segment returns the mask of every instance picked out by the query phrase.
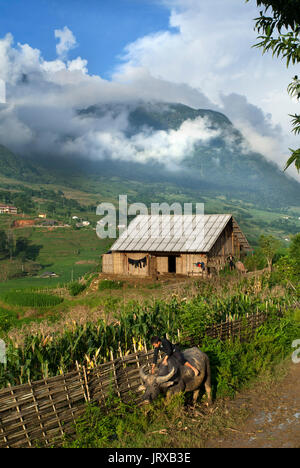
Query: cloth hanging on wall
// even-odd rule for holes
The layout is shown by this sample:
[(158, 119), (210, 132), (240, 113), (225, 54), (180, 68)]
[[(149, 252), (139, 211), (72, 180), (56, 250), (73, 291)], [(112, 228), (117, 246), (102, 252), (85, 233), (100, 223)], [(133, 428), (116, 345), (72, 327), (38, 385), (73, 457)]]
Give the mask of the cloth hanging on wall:
[(128, 260), (129, 264), (135, 266), (135, 268), (145, 268), (147, 264), (147, 257), (145, 257), (139, 260), (136, 260), (128, 258)]
[(202, 271), (205, 271), (205, 266), (204, 262), (198, 262), (194, 264), (195, 266), (202, 269)]

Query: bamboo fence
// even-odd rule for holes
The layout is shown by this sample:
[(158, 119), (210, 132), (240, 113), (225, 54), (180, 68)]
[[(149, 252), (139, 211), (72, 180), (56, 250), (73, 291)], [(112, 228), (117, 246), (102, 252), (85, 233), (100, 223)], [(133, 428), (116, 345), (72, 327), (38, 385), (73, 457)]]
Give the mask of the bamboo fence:
[[(142, 352), (136, 351), (132, 354), (123, 356), (121, 349), (116, 360), (111, 353), (111, 361), (88, 369), (77, 364), (77, 369), (69, 373), (46, 379), (0, 390), (0, 448), (28, 448), (40, 446), (47, 447), (58, 445), (65, 436), (72, 436), (75, 432), (75, 421), (84, 413), (87, 403), (96, 403), (105, 406), (107, 398), (113, 392), (124, 401), (134, 395), (137, 404), (142, 395), (139, 387), (142, 383), (139, 374), (139, 368), (144, 365), (150, 368), (153, 357), (153, 349), (148, 353), (147, 348)], [(254, 330), (267, 320), (267, 315), (263, 313), (256, 313), (243, 319), (231, 320), (217, 324), (206, 330), (205, 335), (223, 340), (239, 337), (241, 339), (249, 339)], [(183, 343), (195, 344), (187, 337), (183, 337)]]

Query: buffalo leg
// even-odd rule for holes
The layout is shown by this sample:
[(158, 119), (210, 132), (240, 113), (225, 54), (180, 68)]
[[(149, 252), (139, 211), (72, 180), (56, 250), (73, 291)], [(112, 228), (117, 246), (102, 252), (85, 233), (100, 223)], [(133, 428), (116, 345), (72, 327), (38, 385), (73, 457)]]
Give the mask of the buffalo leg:
[(205, 385), (205, 389), (207, 394), (208, 400), (208, 404), (211, 404), (212, 402), (212, 391), (210, 382), (206, 382)]
[(205, 388), (207, 394), (208, 400), (208, 404), (211, 404), (212, 402), (212, 397), (211, 378), (211, 372), (209, 360), (207, 359), (206, 375)]
[(193, 394), (193, 405), (195, 406), (197, 402), (199, 395), (200, 389), (198, 389), (194, 391)]

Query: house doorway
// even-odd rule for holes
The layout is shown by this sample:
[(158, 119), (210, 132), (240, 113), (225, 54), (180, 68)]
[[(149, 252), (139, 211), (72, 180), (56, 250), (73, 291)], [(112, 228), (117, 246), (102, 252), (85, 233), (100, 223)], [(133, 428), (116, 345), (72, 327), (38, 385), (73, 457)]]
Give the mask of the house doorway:
[(168, 259), (168, 272), (171, 273), (176, 273), (176, 257), (174, 254), (173, 256), (169, 256)]

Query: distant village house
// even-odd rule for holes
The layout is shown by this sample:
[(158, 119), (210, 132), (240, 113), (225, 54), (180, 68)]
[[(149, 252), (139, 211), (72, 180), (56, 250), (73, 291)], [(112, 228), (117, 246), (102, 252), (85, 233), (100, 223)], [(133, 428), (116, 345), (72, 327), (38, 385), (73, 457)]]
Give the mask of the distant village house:
[(55, 220), (51, 219), (46, 219), (42, 224), (42, 226), (48, 227), (52, 227), (57, 225), (59, 223)]
[(40, 276), (40, 278), (46, 279), (47, 278), (55, 278), (60, 276), (58, 275), (54, 272), (49, 272), (47, 271), (43, 273)]
[(18, 212), (17, 208), (13, 206), (7, 205), (0, 205), (0, 214), (9, 214), (16, 215)]

